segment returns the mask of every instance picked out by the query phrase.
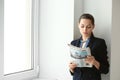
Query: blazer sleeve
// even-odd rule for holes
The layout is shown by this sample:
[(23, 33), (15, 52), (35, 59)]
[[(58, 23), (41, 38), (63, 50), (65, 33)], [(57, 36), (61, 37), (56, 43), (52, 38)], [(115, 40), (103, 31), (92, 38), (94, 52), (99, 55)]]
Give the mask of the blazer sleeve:
[(106, 40), (100, 40), (97, 46), (97, 47), (94, 52), (95, 52), (95, 55), (94, 55), (97, 61), (99, 61), (100, 65), (99, 72), (100, 70), (100, 74), (101, 73), (107, 74), (109, 71), (109, 65), (107, 53), (107, 47), (105, 41)]

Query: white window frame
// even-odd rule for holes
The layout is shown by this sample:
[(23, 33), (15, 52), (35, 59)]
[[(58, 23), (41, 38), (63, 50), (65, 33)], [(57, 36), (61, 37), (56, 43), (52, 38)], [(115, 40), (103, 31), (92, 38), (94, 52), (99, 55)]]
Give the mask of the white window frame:
[(39, 76), (39, 60), (38, 55), (39, 57), (38, 50), (38, 35), (39, 31), (38, 33), (39, 28), (38, 30), (39, 24), (39, 0), (32, 0), (32, 31), (33, 41), (34, 41), (32, 45), (34, 46), (33, 51), (34, 60), (33, 64), (33, 68), (32, 70), (28, 70), (12, 74), (6, 75), (4, 75), (4, 70), (3, 72), (4, 68), (4, 0), (0, 0), (0, 65), (1, 63), (0, 68), (0, 80), (30, 80)]

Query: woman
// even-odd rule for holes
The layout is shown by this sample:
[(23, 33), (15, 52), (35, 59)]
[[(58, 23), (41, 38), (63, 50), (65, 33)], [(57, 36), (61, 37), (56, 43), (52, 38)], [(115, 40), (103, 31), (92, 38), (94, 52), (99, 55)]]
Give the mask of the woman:
[(95, 27), (94, 21), (94, 17), (90, 14), (82, 14), (84, 15), (80, 15), (82, 16), (80, 17), (78, 25), (81, 35), (80, 39), (74, 40), (71, 42), (72, 45), (83, 48), (84, 47), (89, 47), (91, 50), (91, 56), (87, 56), (87, 58), (85, 58), (85, 62), (89, 64), (92, 64), (93, 66), (92, 68), (84, 67), (76, 67), (78, 66), (74, 63), (72, 62), (71, 61), (69, 65), (70, 71), (73, 76), (73, 80), (101, 80), (101, 73), (105, 73), (104, 74), (108, 73), (109, 69), (109, 64), (107, 58), (108, 60), (107, 53), (107, 47), (104, 39), (99, 38), (95, 37), (94, 38), (93, 32), (92, 32)]

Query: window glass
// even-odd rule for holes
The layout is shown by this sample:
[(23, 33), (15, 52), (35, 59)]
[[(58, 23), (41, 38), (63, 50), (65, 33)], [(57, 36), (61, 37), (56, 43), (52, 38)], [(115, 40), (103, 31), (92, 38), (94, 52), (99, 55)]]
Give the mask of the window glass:
[(31, 20), (31, 10), (32, 6), (31, 4), (31, 0), (4, 0), (4, 74), (9, 74), (23, 71), (32, 69), (32, 42), (31, 38), (32, 40), (32, 36), (31, 33), (32, 35)]

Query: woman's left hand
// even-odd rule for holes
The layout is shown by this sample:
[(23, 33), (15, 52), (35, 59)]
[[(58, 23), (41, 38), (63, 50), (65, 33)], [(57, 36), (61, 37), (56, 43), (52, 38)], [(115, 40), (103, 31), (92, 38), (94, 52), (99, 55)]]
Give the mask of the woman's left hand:
[(94, 65), (98, 70), (100, 66), (100, 63), (96, 60), (95, 60), (94, 56), (87, 56), (87, 58), (85, 60), (86, 63)]
[(85, 60), (86, 63), (94, 65), (95, 58), (93, 57), (95, 56), (87, 56), (87, 58)]

